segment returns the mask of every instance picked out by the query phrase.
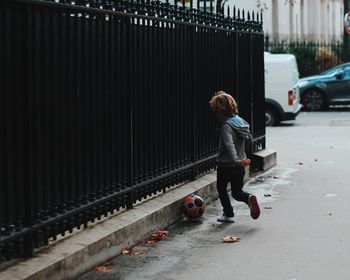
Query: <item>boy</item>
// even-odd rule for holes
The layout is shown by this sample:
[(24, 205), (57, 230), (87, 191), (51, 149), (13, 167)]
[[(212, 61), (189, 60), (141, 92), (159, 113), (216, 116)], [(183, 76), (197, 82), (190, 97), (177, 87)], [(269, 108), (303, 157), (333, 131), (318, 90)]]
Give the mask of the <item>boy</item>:
[(250, 165), (250, 159), (247, 158), (245, 151), (245, 146), (251, 143), (252, 139), (249, 128), (249, 124), (245, 120), (238, 116), (238, 111), (237, 104), (233, 97), (223, 91), (219, 91), (214, 95), (209, 103), (212, 111), (215, 112), (216, 116), (222, 123), (219, 140), (219, 148), (217, 162), (218, 166), (217, 173), (217, 188), (220, 200), (223, 207), (223, 214), (216, 219), (221, 222), (234, 222), (234, 212), (227, 191), (227, 184), (231, 182), (231, 189), (233, 198), (239, 201), (245, 202), (249, 206), (251, 217), (256, 220), (260, 215), (260, 211), (256, 196), (242, 190), (244, 182), (243, 181), (245, 173), (245, 167)]

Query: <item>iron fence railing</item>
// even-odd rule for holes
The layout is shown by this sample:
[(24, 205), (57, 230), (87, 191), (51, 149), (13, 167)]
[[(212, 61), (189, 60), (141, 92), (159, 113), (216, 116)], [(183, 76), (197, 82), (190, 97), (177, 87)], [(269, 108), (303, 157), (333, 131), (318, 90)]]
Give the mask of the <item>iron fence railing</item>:
[(342, 63), (343, 51), (343, 44), (340, 42), (325, 43), (319, 42), (298, 42), (270, 42), (267, 36), (265, 39), (265, 50), (274, 53), (290, 53), (295, 55), (297, 60), (300, 76), (301, 77), (305, 77), (321, 73), (322, 72), (337, 65)]
[(238, 100), (242, 116), (250, 121), (254, 136), (254, 150), (265, 148), (263, 53), (264, 44), (261, 15), (232, 10), (230, 16), (201, 11), (188, 7), (148, 1), (102, 1), (80, 0), (73, 1), (15, 0), (1, 1), (0, 14), (0, 57), (2, 97), (0, 104), (0, 122), (4, 132), (1, 147), (0, 170), (0, 259), (33, 255), (33, 249), (42, 246), (62, 235), (122, 208), (132, 208), (135, 202), (177, 184), (189, 180), (215, 167), (217, 137), (215, 133), (217, 124), (209, 109), (208, 102), (215, 91), (224, 90), (232, 94)]

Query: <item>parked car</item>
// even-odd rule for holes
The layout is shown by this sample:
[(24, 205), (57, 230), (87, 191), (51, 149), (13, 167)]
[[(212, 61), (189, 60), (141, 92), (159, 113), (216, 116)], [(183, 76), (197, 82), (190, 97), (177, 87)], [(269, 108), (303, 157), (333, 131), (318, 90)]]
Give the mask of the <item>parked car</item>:
[(326, 108), (330, 105), (343, 105), (350, 104), (350, 63), (346, 63), (337, 66), (326, 71), (318, 75), (307, 77), (299, 80), (300, 94), (301, 98), (301, 102), (307, 111), (318, 111)]
[(299, 101), (299, 90), (297, 85), (299, 80), (299, 75), (298, 68), (295, 56), (291, 54), (273, 54), (265, 52), (264, 57), (265, 79), (265, 126), (271, 126), (278, 125), (281, 121), (294, 120), (301, 110), (302, 106)]

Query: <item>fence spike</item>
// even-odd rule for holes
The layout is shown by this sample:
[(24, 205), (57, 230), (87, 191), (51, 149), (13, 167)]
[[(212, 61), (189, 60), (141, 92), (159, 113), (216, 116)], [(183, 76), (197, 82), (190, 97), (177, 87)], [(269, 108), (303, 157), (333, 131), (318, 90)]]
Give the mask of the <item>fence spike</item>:
[(197, 10), (200, 10), (200, 2), (201, 1), (197, 0)]
[(259, 21), (260, 17), (259, 19), (259, 13), (257, 11), (257, 22), (261, 22)]
[(247, 15), (247, 20), (250, 21), (250, 12), (248, 10)]
[(230, 17), (230, 6), (228, 4), (227, 11), (227, 16)]
[(236, 15), (236, 6), (234, 4), (233, 12), (233, 16), (235, 19)]
[(185, 7), (185, 0), (182, 0), (182, 7)]
[(263, 23), (263, 13), (261, 11), (260, 16), (261, 22), (259, 23)]
[(210, 12), (213, 13), (213, 1), (210, 1)]
[(242, 13), (242, 19), (245, 20), (245, 10), (243, 8)]
[(252, 11), (252, 20), (255, 21), (255, 13), (256, 12)]
[(204, 0), (204, 10), (206, 13), (206, 6), (207, 8), (206, 4), (206, 0)]
[(190, 8), (193, 9), (193, 0), (190, 0)]
[(237, 17), (240, 18), (240, 9), (238, 7), (237, 13)]

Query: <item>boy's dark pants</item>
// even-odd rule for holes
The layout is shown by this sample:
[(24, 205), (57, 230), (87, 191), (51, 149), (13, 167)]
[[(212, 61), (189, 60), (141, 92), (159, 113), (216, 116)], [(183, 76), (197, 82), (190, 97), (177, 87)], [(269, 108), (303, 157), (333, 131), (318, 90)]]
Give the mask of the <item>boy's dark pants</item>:
[(227, 190), (227, 185), (230, 181), (231, 185), (231, 189), (232, 195), (235, 200), (245, 202), (247, 205), (250, 194), (242, 190), (244, 184), (243, 180), (244, 180), (245, 171), (244, 167), (218, 167), (217, 172), (217, 188), (220, 200), (223, 207), (224, 214), (229, 217), (233, 217), (234, 215), (233, 208), (231, 204), (229, 196)]

